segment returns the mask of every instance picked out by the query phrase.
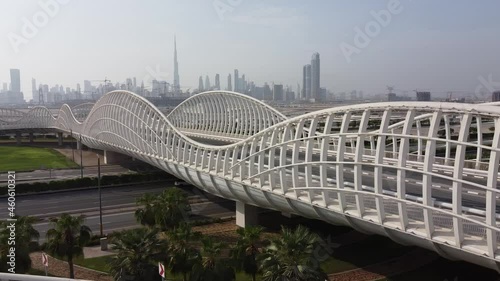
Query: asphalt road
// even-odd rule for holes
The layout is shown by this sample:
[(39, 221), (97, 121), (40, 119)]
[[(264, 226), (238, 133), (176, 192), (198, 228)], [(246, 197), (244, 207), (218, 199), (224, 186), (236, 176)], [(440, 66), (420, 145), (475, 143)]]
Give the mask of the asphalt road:
[[(16, 215), (27, 216), (34, 216), (40, 218), (41, 222), (34, 225), (40, 234), (40, 242), (44, 241), (47, 230), (51, 228), (51, 223), (47, 220), (51, 217), (56, 217), (63, 213), (67, 213), (77, 215), (82, 214), (86, 215), (86, 224), (91, 228), (94, 234), (99, 234), (99, 203), (97, 190), (84, 190), (58, 193), (22, 196), (16, 197)], [(124, 229), (132, 228), (138, 226), (133, 213), (137, 207), (135, 203), (136, 199), (147, 193), (159, 194), (169, 185), (156, 183), (142, 186), (139, 185), (102, 189), (103, 223), (103, 229), (105, 234)], [(194, 187), (185, 187), (192, 206), (192, 215), (186, 220), (234, 216), (235, 208), (234, 202), (203, 193)], [(7, 198), (0, 199), (0, 205), (6, 208), (0, 208), (0, 220), (7, 219)]]
[[(16, 182), (29, 182), (55, 180), (55, 179), (62, 180), (60, 179), (78, 178), (81, 176), (81, 172), (79, 168), (74, 169), (46, 170), (37, 170), (29, 172), (16, 172)], [(113, 175), (126, 173), (130, 170), (122, 167), (118, 165), (101, 165), (101, 175)], [(84, 177), (88, 177), (97, 176), (97, 166), (84, 167)], [(0, 173), (0, 185), (6, 185), (7, 173)]]

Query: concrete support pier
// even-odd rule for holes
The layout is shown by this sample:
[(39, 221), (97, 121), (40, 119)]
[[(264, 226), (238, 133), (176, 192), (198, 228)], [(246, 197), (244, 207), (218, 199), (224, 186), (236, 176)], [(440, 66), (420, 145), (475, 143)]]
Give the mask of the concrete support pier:
[(129, 156), (111, 151), (104, 150), (104, 164), (110, 165), (114, 164), (118, 164), (123, 163), (129, 161), (131, 161), (131, 158)]
[(63, 134), (64, 133), (60, 132), (58, 134), (57, 132), (58, 144), (59, 146), (63, 146)]
[(77, 150), (80, 150), (82, 148), (82, 144), (80, 140), (77, 140)]
[(258, 207), (252, 206), (254, 205), (250, 205), (237, 201), (236, 202), (236, 224), (241, 227), (253, 226), (258, 224)]
[(30, 132), (29, 135), (29, 143), (33, 143), (34, 141), (34, 137), (32, 132)]
[(21, 137), (22, 137), (21, 133), (17, 132), (15, 136), (16, 142), (17, 145), (21, 145)]

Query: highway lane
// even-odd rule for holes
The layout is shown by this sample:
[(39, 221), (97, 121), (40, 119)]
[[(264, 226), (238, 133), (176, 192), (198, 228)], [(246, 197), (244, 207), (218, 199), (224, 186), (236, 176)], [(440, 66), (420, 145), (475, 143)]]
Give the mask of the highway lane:
[[(16, 197), (16, 214), (22, 216), (36, 216), (41, 218), (45, 218), (63, 213), (80, 214), (93, 214), (99, 210), (98, 191), (96, 188), (91, 190), (85, 190), (61, 192), (49, 194), (36, 194)], [(136, 199), (147, 193), (158, 194), (167, 188), (171, 187), (172, 183), (151, 183), (143, 185), (134, 185), (106, 188), (102, 189), (102, 202), (103, 210), (110, 212), (114, 212), (128, 208), (128, 209), (136, 207)], [(187, 193), (191, 202), (204, 202), (210, 200), (215, 202), (225, 200), (209, 194), (205, 193), (194, 187), (188, 186), (183, 188)], [(0, 219), (6, 219), (8, 211), (7, 208), (0, 208)], [(0, 198), (0, 203), (7, 207), (7, 198)]]
[[(84, 213), (89, 211), (98, 209), (98, 189), (86, 190), (60, 192), (48, 194), (20, 195), (16, 196), (16, 214), (23, 216), (29, 215), (32, 216), (48, 216), (52, 213), (73, 212), (80, 212)], [(152, 193), (157, 194), (163, 191), (168, 186), (172, 184), (160, 183), (154, 183), (141, 186), (135, 185), (107, 188), (102, 188), (102, 198), (103, 206), (107, 209), (122, 207), (127, 205), (134, 206), (136, 198), (140, 197), (143, 193)], [(5, 218), (8, 211), (4, 208), (0, 208), (0, 218)], [(6, 198), (1, 198), (0, 201), (6, 204)]]
[[(77, 178), (81, 177), (81, 172), (79, 168), (74, 169), (45, 170), (37, 170), (29, 172), (16, 172), (16, 182), (28, 182), (46, 180)], [(129, 169), (122, 167), (118, 165), (101, 165), (101, 175), (113, 175), (126, 173), (131, 172)], [(93, 177), (97, 176), (97, 166), (89, 166), (84, 168), (84, 177)], [(7, 178), (7, 173), (0, 173), (0, 185), (5, 185)]]
[[(47, 218), (58, 216), (63, 213), (68, 213), (76, 215), (83, 214), (87, 216), (85, 223), (91, 228), (94, 234), (99, 234), (98, 190), (80, 190), (47, 194), (20, 196), (16, 198), (16, 214), (24, 216), (28, 215), (39, 217), (42, 221), (34, 226), (40, 232), (41, 242), (45, 239), (46, 232), (51, 226)], [(137, 208), (136, 199), (147, 193), (158, 194), (167, 188), (171, 187), (171, 184), (163, 183), (155, 183), (146, 185), (134, 185), (102, 189), (103, 215), (103, 226), (106, 233), (138, 226), (133, 213)], [(197, 219), (234, 216), (235, 208), (235, 203), (203, 192), (192, 186), (181, 187), (187, 192), (192, 206), (192, 216), (185, 219), (190, 220)], [(0, 208), (0, 220), (7, 219), (7, 207)], [(7, 198), (1, 198), (0, 204), (7, 206)]]
[[(234, 216), (235, 212), (235, 203), (227, 200), (219, 203), (205, 202), (192, 204), (192, 216), (185, 218), (186, 221), (210, 218), (221, 218)], [(103, 233), (108, 234), (112, 232), (138, 227), (141, 224), (138, 224), (134, 216), (134, 211), (123, 212), (110, 214), (103, 214)], [(86, 217), (85, 224), (91, 228), (93, 234), (99, 234), (100, 229), (99, 214)], [(52, 223), (44, 221), (40, 223), (35, 224), (35, 228), (39, 231), (40, 237), (39, 243), (42, 243), (46, 241), (46, 234), (48, 229), (52, 228)]]

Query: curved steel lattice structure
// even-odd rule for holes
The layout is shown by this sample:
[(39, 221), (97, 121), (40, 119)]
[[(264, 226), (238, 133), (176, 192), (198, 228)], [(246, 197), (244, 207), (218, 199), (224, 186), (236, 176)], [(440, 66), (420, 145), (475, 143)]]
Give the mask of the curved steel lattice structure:
[(216, 139), (224, 139), (230, 142), (236, 142), (249, 137), (267, 128), (284, 121), (286, 118), (283, 114), (271, 107), (251, 97), (232, 92), (209, 91), (194, 96), (186, 100), (174, 109), (167, 117), (171, 124), (185, 133), (190, 136), (198, 137), (202, 135)]
[[(156, 166), (213, 194), (244, 203), (350, 226), (362, 232), (384, 235), (402, 244), (421, 246), (434, 251), (447, 258), (465, 260), (497, 270), (500, 259), (498, 248), (499, 239), (498, 188), (500, 152), (500, 110), (497, 106), (447, 103), (377, 103), (331, 108), (288, 119), (267, 105), (240, 94), (220, 91), (203, 93), (186, 100), (167, 117), (144, 98), (126, 91), (114, 91), (103, 96), (89, 111), (85, 120), (79, 120), (65, 104), (54, 118), (46, 108), (35, 108), (15, 121), (0, 123), (0, 130), (46, 128), (74, 134), (87, 146), (126, 154)], [(208, 144), (190, 135), (227, 136), (233, 143), (221, 145)]]

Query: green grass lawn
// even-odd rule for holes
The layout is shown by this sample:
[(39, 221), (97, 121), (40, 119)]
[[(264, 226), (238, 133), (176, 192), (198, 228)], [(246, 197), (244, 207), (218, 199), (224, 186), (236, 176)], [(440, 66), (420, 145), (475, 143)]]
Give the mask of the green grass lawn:
[(89, 258), (85, 259), (83, 257), (79, 257), (73, 261), (75, 264), (88, 268), (100, 271), (109, 273), (110, 271), (109, 265), (113, 255), (111, 256), (105, 256), (93, 258)]
[[(108, 265), (109, 265), (111, 260), (113, 256), (105, 256), (101, 257), (92, 258), (84, 259), (82, 256), (74, 260), (75, 264), (88, 268), (104, 272), (110, 273), (110, 269)], [(236, 274), (236, 280), (240, 281), (250, 281), (252, 280), (251, 276), (247, 275), (241, 271)], [(173, 276), (168, 270), (166, 273), (166, 280), (178, 281), (176, 280), (182, 281), (182, 275)], [(260, 280), (260, 278), (257, 279)]]
[(4, 146), (0, 146), (0, 172), (11, 171), (23, 171), (39, 169), (42, 167), (45, 169), (50, 169), (67, 168), (78, 167), (76, 163), (73, 162), (58, 152), (50, 148), (28, 147)]

